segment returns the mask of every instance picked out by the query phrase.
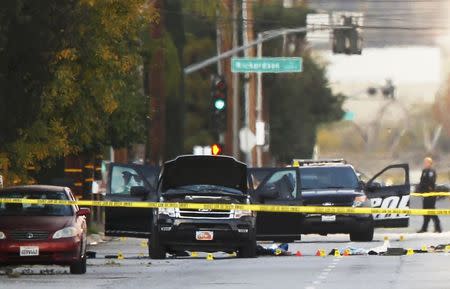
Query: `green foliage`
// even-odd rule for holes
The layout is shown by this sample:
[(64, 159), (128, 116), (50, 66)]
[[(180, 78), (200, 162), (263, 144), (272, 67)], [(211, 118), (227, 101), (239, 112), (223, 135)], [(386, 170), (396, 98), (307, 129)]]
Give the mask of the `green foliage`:
[[(333, 95), (328, 82), (325, 69), (306, 53), (302, 53), (303, 61), (303, 72), (296, 74), (264, 75), (263, 90), (269, 104), (271, 152), (278, 162), (290, 163), (293, 158), (309, 158), (316, 142), (316, 133), (318, 126), (322, 123), (341, 119), (343, 115), (341, 107), (344, 99), (344, 95)], [(287, 10), (280, 5), (260, 5), (255, 8), (255, 17), (260, 20), (255, 23), (255, 31), (261, 31), (283, 27), (297, 27), (306, 25), (307, 8), (297, 7)], [(282, 39), (277, 39), (264, 45), (264, 54), (268, 56), (283, 56), (282, 45)], [(297, 36), (291, 40), (297, 45), (296, 52), (303, 50), (298, 48), (304, 45), (303, 35)]]
[(264, 86), (265, 96), (269, 98), (271, 145), (271, 151), (278, 161), (288, 163), (294, 158), (309, 158), (311, 154), (316, 141), (316, 131), (320, 123), (341, 119), (343, 115), (341, 106), (344, 99), (342, 95), (334, 96), (328, 86), (325, 76), (324, 70), (308, 57), (304, 57), (304, 72), (299, 75), (273, 77), (272, 81), (267, 81)]
[(106, 145), (123, 146), (142, 139), (146, 100), (141, 92), (140, 69), (141, 64), (139, 35), (148, 22), (159, 20), (155, 11), (145, 0), (114, 1), (102, 0), (53, 1), (20, 0), (16, 1), (0, 1), (0, 150), (10, 167), (10, 179), (26, 177), (26, 167), (31, 166), (72, 153), (95, 151)]
[[(209, 68), (196, 73), (188, 75), (185, 79), (186, 120), (185, 125), (185, 139), (184, 148), (185, 152), (190, 153), (194, 145), (208, 145), (214, 142), (214, 139), (210, 129), (210, 109), (211, 101), (210, 97), (211, 81), (210, 77), (212, 72)], [(193, 63), (207, 55), (212, 55), (215, 50), (215, 44), (214, 40), (208, 37), (199, 38), (191, 34), (187, 35), (187, 42), (184, 51), (184, 59), (186, 64)]]

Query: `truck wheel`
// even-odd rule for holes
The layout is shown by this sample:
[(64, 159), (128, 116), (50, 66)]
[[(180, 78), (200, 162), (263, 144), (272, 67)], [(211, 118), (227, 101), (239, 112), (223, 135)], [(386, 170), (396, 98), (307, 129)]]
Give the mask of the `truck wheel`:
[(361, 231), (358, 231), (350, 233), (350, 239), (351, 241), (360, 242), (369, 242), (373, 241), (374, 231), (374, 227), (373, 223), (370, 223), (368, 226)]
[(82, 259), (70, 265), (70, 273), (73, 274), (85, 274), (86, 272), (87, 267), (86, 256), (82, 258), (80, 258)]
[(166, 257), (166, 249), (162, 246), (161, 246), (158, 234), (157, 234), (156, 230), (153, 230), (151, 236), (148, 241), (148, 243), (149, 255), (151, 259), (165, 259)]
[(253, 238), (247, 242), (247, 245), (239, 249), (237, 254), (238, 258), (255, 258), (256, 256), (256, 246), (257, 246), (255, 237)]

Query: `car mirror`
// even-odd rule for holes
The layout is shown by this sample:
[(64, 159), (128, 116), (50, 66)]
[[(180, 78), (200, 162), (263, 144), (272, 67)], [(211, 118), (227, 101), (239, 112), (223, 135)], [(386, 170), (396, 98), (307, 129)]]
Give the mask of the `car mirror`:
[(79, 209), (76, 214), (78, 216), (85, 216), (90, 215), (91, 212), (89, 208), (79, 208)]
[(364, 190), (366, 187), (366, 183), (363, 181), (359, 181), (358, 184), (358, 189), (360, 190)]
[(279, 194), (279, 193), (275, 186), (273, 185), (269, 186), (264, 186), (261, 191), (260, 190), (259, 196), (264, 199), (274, 199), (278, 198)]
[(370, 184), (369, 182), (366, 186), (366, 189), (369, 191), (376, 191), (374, 190), (378, 189), (382, 187), (381, 183), (377, 182), (372, 182)]
[(130, 190), (130, 195), (133, 196), (137, 197), (141, 197), (143, 198), (147, 196), (148, 192), (145, 187), (141, 186), (132, 186)]

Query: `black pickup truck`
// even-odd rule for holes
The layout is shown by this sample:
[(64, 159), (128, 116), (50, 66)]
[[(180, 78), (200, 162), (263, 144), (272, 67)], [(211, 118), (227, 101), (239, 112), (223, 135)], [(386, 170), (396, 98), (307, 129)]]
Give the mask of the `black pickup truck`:
[[(162, 259), (166, 257), (166, 253), (174, 253), (185, 250), (210, 252), (219, 251), (230, 252), (237, 251), (238, 257), (249, 258), (256, 257), (255, 215), (252, 211), (234, 210), (197, 210), (173, 208), (145, 209), (127, 208), (106, 208), (105, 235), (114, 236), (131, 236), (149, 239), (149, 256), (154, 259)], [(160, 169), (139, 165), (127, 165), (111, 164), (109, 171), (109, 181), (106, 199), (113, 201), (140, 201), (208, 203), (243, 204), (250, 204), (250, 197), (247, 191), (247, 166), (231, 157), (219, 156), (180, 156), (174, 160), (166, 162), (162, 168), (159, 178), (154, 177)]]

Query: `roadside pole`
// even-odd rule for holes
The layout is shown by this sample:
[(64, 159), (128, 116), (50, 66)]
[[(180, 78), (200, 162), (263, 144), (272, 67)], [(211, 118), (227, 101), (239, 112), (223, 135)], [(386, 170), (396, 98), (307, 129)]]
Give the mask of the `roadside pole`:
[[(246, 1), (242, 1), (242, 6), (243, 34), (243, 46), (248, 46), (250, 41), (249, 36), (250, 25), (249, 24), (250, 19), (249, 18), (249, 12), (251, 8), (249, 6), (251, 2)], [(244, 122), (244, 127), (250, 127), (250, 74), (246, 73), (244, 77), (245, 78), (244, 91), (244, 109), (245, 113)], [(245, 154), (245, 162), (251, 165), (253, 164), (252, 153), (247, 151)], [(245, 57), (251, 57), (251, 47), (248, 47), (244, 52)]]
[[(232, 152), (233, 156), (238, 159), (239, 157), (239, 144), (238, 140), (239, 122), (239, 74), (232, 74), (232, 85), (233, 83), (232, 100), (233, 105), (232, 108)], [(239, 13), (238, 4), (238, 0), (233, 0), (232, 9), (233, 21), (232, 44), (234, 50), (238, 47), (238, 17)], [(236, 58), (237, 53), (233, 54)]]
[[(262, 113), (263, 115), (263, 105), (262, 84), (262, 73), (258, 71), (257, 76), (257, 87), (256, 108), (256, 122), (262, 122), (263, 120)], [(258, 145), (256, 147), (256, 160), (257, 158), (256, 165), (258, 167), (262, 167), (263, 164), (262, 159), (262, 146)], [(257, 46), (257, 56), (258, 58), (262, 58), (262, 42), (259, 42)], [(263, 35), (261, 34), (263, 33), (258, 33), (258, 40), (262, 40)]]

